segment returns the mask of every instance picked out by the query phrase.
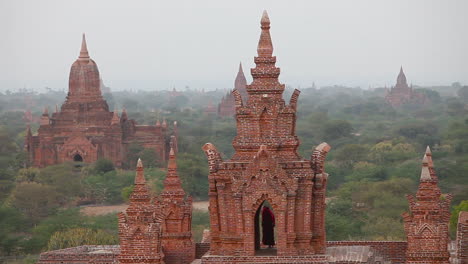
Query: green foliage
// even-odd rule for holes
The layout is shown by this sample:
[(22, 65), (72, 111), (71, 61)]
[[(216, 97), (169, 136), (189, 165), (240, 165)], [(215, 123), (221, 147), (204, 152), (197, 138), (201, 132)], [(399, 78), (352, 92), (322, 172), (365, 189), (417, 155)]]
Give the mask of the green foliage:
[(95, 230), (88, 228), (75, 228), (62, 231), (58, 231), (53, 234), (50, 239), (47, 246), (47, 250), (54, 250), (85, 245), (111, 245), (118, 244), (118, 236), (114, 234), (111, 234), (103, 230)]
[(134, 179), (134, 172), (118, 171), (113, 170), (105, 173), (89, 175), (83, 180), (86, 192), (86, 198), (97, 203), (109, 203), (111, 204), (120, 203), (123, 201), (122, 196), (122, 189), (132, 184)]
[(460, 212), (464, 211), (468, 211), (468, 200), (462, 200), (458, 205), (454, 206), (451, 212), (450, 225), (450, 229), (452, 236), (453, 238), (455, 234), (457, 229), (458, 220)]
[(133, 192), (134, 186), (135, 185), (131, 185), (131, 186), (124, 187), (121, 192), (121, 195), (124, 202), (128, 202), (131, 194)]
[(351, 133), (353, 130), (352, 126), (348, 121), (342, 120), (330, 120), (324, 124), (322, 133), (324, 139), (329, 141), (331, 140), (335, 140), (344, 137), (349, 137)]
[(210, 227), (209, 216), (209, 212), (201, 210), (194, 209), (192, 213), (192, 227), (193, 239), (196, 243), (197, 242), (201, 241), (203, 234), (203, 230), (205, 229), (209, 229)]
[(34, 182), (24, 182), (16, 185), (16, 186), (12, 193), (10, 200), (11, 205), (25, 215), (32, 225), (37, 223), (49, 215), (54, 213), (55, 210), (59, 208), (61, 198), (54, 188), (48, 185)]
[(114, 163), (113, 165), (112, 161), (105, 159), (98, 159), (94, 164), (94, 169), (96, 172), (97, 173), (106, 173), (115, 170)]
[(6, 256), (10, 255), (16, 251), (18, 251), (20, 247), (20, 243), (25, 239), (24, 235), (20, 233), (26, 226), (24, 217), (19, 211), (13, 208), (9, 207), (0, 207), (0, 255)]

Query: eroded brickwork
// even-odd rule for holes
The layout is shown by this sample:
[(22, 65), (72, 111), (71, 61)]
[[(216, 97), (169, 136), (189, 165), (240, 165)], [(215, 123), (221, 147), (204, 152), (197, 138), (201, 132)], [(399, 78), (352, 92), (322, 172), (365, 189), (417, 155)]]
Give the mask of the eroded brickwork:
[(155, 149), (160, 161), (164, 161), (169, 151), (166, 148), (169, 138), (167, 126), (162, 125), (148, 126), (137, 125), (135, 121), (128, 119), (125, 109), (119, 118), (117, 112), (110, 112), (107, 103), (103, 98), (101, 92), (101, 82), (97, 65), (89, 56), (84, 34), (79, 58), (71, 66), (69, 81), (69, 90), (66, 100), (62, 106), (50, 115), (46, 107), (40, 119), (40, 127), (37, 135), (32, 135), (29, 130), (25, 141), (25, 148), (28, 152), (30, 161), (35, 167), (43, 167), (68, 161), (82, 161), (90, 164), (100, 158), (111, 160), (116, 166), (121, 167), (126, 160), (126, 154), (129, 144), (136, 143), (146, 148)]
[(406, 263), (410, 264), (438, 264), (442, 263), (449, 264), (449, 254), (448, 250), (450, 209), (451, 195), (442, 195), (438, 185), (438, 179), (435, 172), (433, 164), (431, 151), (428, 146), (422, 162), (422, 168), (419, 187), (415, 197), (411, 195), (407, 196), (409, 202), (410, 212), (403, 213), (404, 224), (408, 245), (406, 256)]
[(430, 103), (426, 95), (421, 93), (415, 92), (412, 87), (408, 86), (407, 80), (402, 68), (401, 68), (398, 76), (396, 85), (389, 90), (387, 90), (385, 98), (387, 102), (394, 107), (399, 107), (405, 104), (425, 104)]
[[(248, 99), (244, 101), (239, 91), (233, 90), (236, 108), (237, 134), (233, 141), (235, 153), (231, 160), (223, 161), (220, 154), (212, 144), (208, 143), (203, 148), (208, 158), (209, 166), (209, 188), (211, 237), (210, 254), (202, 259), (202, 263), (220, 263), (250, 261), (258, 263), (323, 263), (326, 245), (324, 224), (325, 192), (328, 174), (324, 170), (324, 157), (331, 148), (325, 142), (316, 148), (310, 160), (302, 159), (297, 152), (299, 141), (295, 133), (296, 119), (296, 108), (299, 91), (294, 91), (288, 106), (282, 97), (285, 86), (277, 81), (281, 70), (275, 66), (276, 57), (272, 56), (273, 50), (270, 34), (270, 21), (265, 11), (261, 20), (261, 34), (257, 50), (258, 54), (255, 58), (256, 68), (250, 69), (254, 81), (247, 87)], [(260, 247), (259, 228), (259, 210), (266, 201), (271, 205), (276, 221), (276, 249), (272, 251), (275, 256), (261, 257), (255, 256)]]
[(120, 244), (120, 253), (118, 257), (119, 263), (137, 263), (162, 264), (164, 256), (162, 249), (161, 239), (163, 222), (163, 218), (162, 211), (159, 204), (154, 204), (147, 188), (143, 170), (142, 160), (138, 160), (134, 189), (130, 197), (130, 201), (129, 206), (124, 213), (118, 213), (118, 220)]
[(456, 251), (457, 251), (456, 256), (457, 261), (456, 264), (468, 264), (468, 211), (463, 211), (459, 213), (458, 223), (457, 226)]
[(172, 146), (169, 157), (166, 179), (164, 181), (164, 188), (159, 197), (158, 202), (162, 211), (163, 216), (162, 237), (162, 246), (165, 257), (164, 259), (166, 264), (180, 264), (191, 263), (195, 258), (195, 245), (192, 239), (191, 227), (192, 215), (192, 197), (186, 197), (186, 193), (182, 188), (180, 179), (177, 172), (176, 156)]
[(185, 191), (182, 188), (180, 179), (177, 172), (176, 157), (172, 145), (171, 147), (166, 179), (164, 181), (164, 188), (160, 195), (156, 197), (151, 197), (148, 191), (143, 173), (143, 166), (140, 159), (138, 162), (134, 189), (130, 197), (130, 203), (128, 208), (125, 213), (119, 213), (119, 233), (121, 249), (119, 257), (120, 263), (150, 263), (183, 264), (191, 263), (195, 258), (195, 245), (192, 239), (191, 227), (192, 211), (192, 197), (186, 197)]

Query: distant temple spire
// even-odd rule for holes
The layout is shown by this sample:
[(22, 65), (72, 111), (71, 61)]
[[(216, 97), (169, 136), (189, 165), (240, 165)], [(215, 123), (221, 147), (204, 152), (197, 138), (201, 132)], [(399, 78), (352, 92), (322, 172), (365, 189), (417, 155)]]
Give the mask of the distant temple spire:
[(401, 65), (400, 71), (397, 78), (397, 86), (395, 87), (406, 86), (407, 86), (407, 80), (402, 67)]
[(90, 58), (87, 48), (86, 40), (84, 32), (82, 36), (82, 41), (80, 53), (79, 58), (82, 59), (88, 59)]

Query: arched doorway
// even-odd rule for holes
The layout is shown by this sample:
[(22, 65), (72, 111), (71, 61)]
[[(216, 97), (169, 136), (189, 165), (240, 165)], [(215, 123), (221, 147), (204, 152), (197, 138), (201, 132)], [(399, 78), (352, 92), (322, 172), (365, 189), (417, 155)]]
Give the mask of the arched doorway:
[(76, 162), (83, 162), (83, 159), (81, 155), (79, 154), (75, 154), (73, 158), (73, 161)]
[(277, 255), (276, 242), (275, 237), (275, 218), (272, 206), (268, 201), (264, 201), (259, 207), (256, 212), (254, 221), (255, 229), (254, 227), (255, 237), (255, 255)]

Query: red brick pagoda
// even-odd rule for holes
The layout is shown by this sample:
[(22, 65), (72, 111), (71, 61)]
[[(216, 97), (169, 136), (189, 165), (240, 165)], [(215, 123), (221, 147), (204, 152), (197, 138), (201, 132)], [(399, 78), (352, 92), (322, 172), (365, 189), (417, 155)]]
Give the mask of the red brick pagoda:
[(192, 197), (187, 197), (182, 187), (180, 179), (177, 170), (176, 158), (173, 147), (171, 148), (169, 156), (166, 179), (164, 181), (164, 188), (159, 197), (158, 203), (160, 206), (163, 217), (162, 237), (162, 243), (163, 251), (165, 255), (164, 260), (166, 264), (178, 264), (191, 263), (195, 258), (195, 244), (192, 239), (191, 227), (192, 215)]
[(28, 130), (25, 147), (29, 154), (30, 161), (34, 166), (43, 167), (68, 161), (75, 161), (91, 163), (100, 158), (111, 160), (116, 166), (121, 167), (126, 161), (126, 152), (130, 143), (136, 143), (146, 148), (155, 149), (160, 161), (165, 161), (168, 153), (166, 146), (169, 142), (167, 126), (160, 126), (137, 125), (135, 121), (128, 119), (126, 111), (123, 111), (120, 118), (116, 112), (110, 112), (107, 103), (103, 98), (100, 90), (101, 84), (98, 67), (94, 61), (89, 56), (84, 34), (79, 58), (71, 66), (69, 81), (69, 91), (65, 102), (58, 111), (49, 116), (47, 107), (40, 120), (40, 126), (38, 134), (34, 136)]
[(192, 239), (191, 227), (192, 211), (192, 197), (186, 198), (185, 191), (182, 189), (181, 184), (177, 171), (176, 158), (173, 149), (171, 148), (169, 159), (168, 170), (166, 178), (164, 182), (164, 188), (159, 197), (151, 197), (147, 188), (141, 160), (138, 161), (134, 189), (130, 197), (130, 203), (125, 213), (118, 214), (119, 224), (120, 252), (118, 258), (120, 263), (183, 264), (191, 263), (195, 257), (195, 244)]
[(130, 203), (125, 213), (119, 213), (118, 218), (120, 245), (120, 253), (118, 257), (119, 263), (136, 263), (163, 264), (164, 255), (162, 249), (161, 237), (162, 229), (162, 216), (160, 208), (153, 203), (145, 180), (142, 162), (138, 159), (134, 188), (130, 198)]
[[(282, 96), (285, 86), (278, 81), (280, 69), (275, 67), (276, 57), (272, 56), (273, 47), (270, 35), (270, 19), (265, 11), (261, 21), (261, 34), (257, 49), (258, 55), (255, 59), (256, 67), (250, 70), (254, 81), (247, 86), (248, 100), (244, 102), (238, 89), (233, 91), (236, 105), (237, 135), (233, 141), (235, 153), (231, 160), (223, 161), (219, 153), (211, 143), (207, 143), (203, 148), (208, 158), (209, 166), (209, 190), (211, 237), (210, 253), (202, 258), (202, 263), (256, 263), (269, 262), (294, 263), (299, 259), (305, 263), (326, 263), (325, 251), (326, 247), (324, 218), (325, 204), (325, 192), (328, 174), (324, 172), (324, 159), (330, 148), (328, 144), (322, 143), (315, 150), (310, 160), (302, 159), (297, 152), (299, 141), (295, 132), (297, 100), (300, 92), (295, 90), (287, 106)], [(270, 206), (276, 220), (275, 233), (276, 247), (269, 249), (260, 243), (260, 218), (262, 206)]]
[(415, 197), (411, 195), (408, 196), (410, 211), (409, 213), (404, 213), (403, 216), (408, 245), (406, 255), (406, 264), (449, 264), (449, 259), (448, 244), (450, 240), (449, 235), (450, 203), (452, 198), (450, 194), (446, 195), (442, 195), (438, 185), (438, 180), (433, 165), (431, 152), (428, 146), (422, 162), (422, 168), (419, 187)]
[(405, 104), (425, 104), (429, 102), (425, 94), (420, 93), (414, 91), (412, 87), (408, 86), (406, 77), (401, 66), (400, 71), (398, 76), (396, 85), (389, 90), (386, 90), (386, 94), (385, 99), (392, 107), (399, 107)]
[[(231, 93), (234, 92), (230, 90), (222, 99), (219, 105), (218, 106), (218, 115), (223, 117), (230, 116), (234, 116), (235, 114), (235, 99), (233, 94)], [(244, 74), (243, 72), (242, 65), (240, 62), (239, 66), (239, 70), (235, 80), (235, 86), (234, 90), (237, 90), (240, 94), (242, 98), (243, 102), (247, 102), (248, 98), (248, 94), (246, 88), (247, 82)]]

